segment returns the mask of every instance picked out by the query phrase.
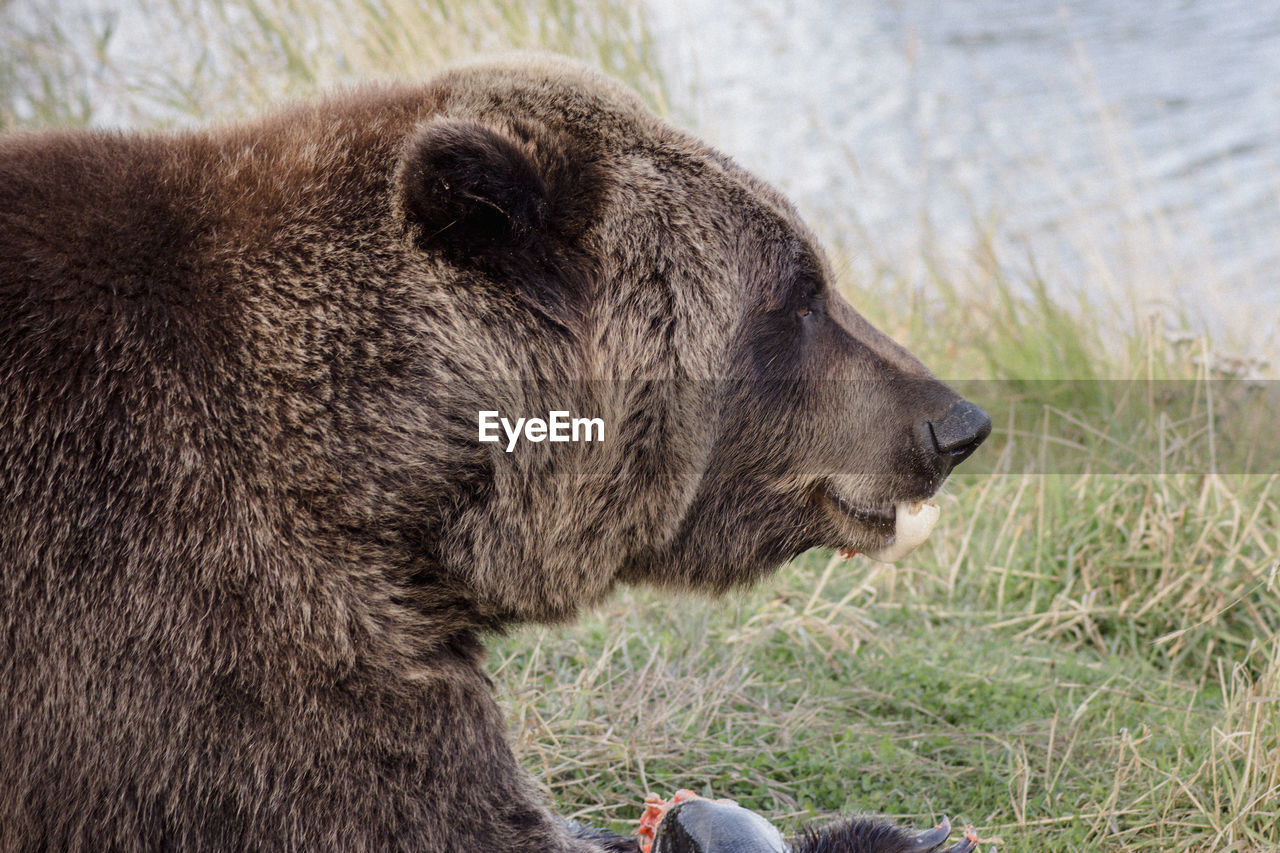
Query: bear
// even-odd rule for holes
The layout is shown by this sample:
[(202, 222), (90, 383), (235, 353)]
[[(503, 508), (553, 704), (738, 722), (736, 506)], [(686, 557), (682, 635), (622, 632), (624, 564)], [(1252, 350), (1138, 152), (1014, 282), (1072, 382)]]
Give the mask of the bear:
[(322, 849), (581, 853), (633, 844), (553, 818), (513, 753), (495, 691), (482, 667), (485, 637), (521, 622), (564, 622), (626, 583), (713, 594), (759, 580), (807, 548), (893, 549), (903, 508), (925, 502), (990, 430), (990, 421), (841, 298), (819, 243), (781, 193), (651, 111), (626, 86), (566, 60), (525, 56), (454, 67), (425, 82), (372, 83), (234, 123), (144, 132), (52, 130), (6, 134), (0, 148), (0, 850)]

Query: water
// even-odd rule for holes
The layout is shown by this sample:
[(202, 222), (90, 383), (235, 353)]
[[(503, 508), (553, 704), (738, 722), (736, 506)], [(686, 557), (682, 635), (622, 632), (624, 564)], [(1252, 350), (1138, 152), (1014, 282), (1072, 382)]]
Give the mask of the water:
[[(975, 222), (989, 225), (1006, 266), (1036, 266), (1050, 283), (1123, 298), (1140, 309), (1182, 304), (1202, 326), (1280, 363), (1280, 4), (1273, 0), (1070, 0), (637, 0), (646, 3), (678, 109), (703, 135), (796, 198), (825, 237), (859, 234), (855, 275), (882, 265), (927, 282), (926, 262), (972, 270)], [(72, 32), (87, 19), (114, 21), (109, 51), (118, 67), (155, 65), (165, 71), (159, 82), (191, 80), (203, 52), (181, 42), (181, 31), (143, 14), (136, 0), (13, 0), (9, 8), (19, 21), (54, 20)], [(96, 124), (130, 124), (139, 118), (108, 97), (113, 77), (90, 91)], [(91, 40), (76, 56), (70, 73), (98, 77)]]
[(1210, 327), (1246, 325), (1267, 339), (1280, 313), (1280, 4), (1250, 0), (1154, 0), (1147, 2), (1024, 0), (783, 0), (650, 0), (654, 27), (680, 107), (706, 137), (789, 192), (828, 235), (847, 228), (851, 215), (886, 261), (908, 267), (927, 249), (938, 259), (959, 258), (974, 245), (974, 221), (991, 222), (1008, 257), (1032, 258), (1048, 279), (1126, 294), (1137, 304), (1170, 304), (1176, 299)]

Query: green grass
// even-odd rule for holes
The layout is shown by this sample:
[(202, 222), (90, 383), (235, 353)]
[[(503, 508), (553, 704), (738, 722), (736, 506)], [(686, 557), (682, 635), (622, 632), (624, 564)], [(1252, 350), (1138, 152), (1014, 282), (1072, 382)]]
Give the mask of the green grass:
[[(1274, 416), (1238, 378), (1260, 368), (1225, 357), (1210, 339), (1176, 334), (1120, 299), (1080, 294), (998, 254), (990, 225), (975, 227), (973, 252), (958, 262), (924, 264), (925, 279), (899, 275), (919, 258), (880, 258), (858, 227), (827, 226), (838, 268), (862, 267), (843, 284), (860, 309), (946, 376), (991, 408), (998, 434), (946, 487), (940, 528), (921, 550), (896, 566), (806, 554), (764, 586), (712, 603), (629, 589), (573, 627), (528, 628), (495, 641), (491, 663), (519, 751), (563, 812), (625, 830), (635, 823), (643, 794), (685, 787), (736, 799), (786, 825), (850, 810), (882, 812), (925, 826), (942, 814), (973, 823), (1002, 850), (1277, 851), (1280, 841), (1280, 477), (1232, 451), (1230, 440)], [(103, 98), (136, 123), (175, 123), (236, 114), (356, 78), (424, 75), (446, 62), (484, 51), (541, 47), (576, 55), (631, 82), (659, 109), (667, 104), (644, 22), (631, 5), (607, 0), (366, 0), (214, 2), (144, 0), (160, 32), (196, 34), (194, 55), (141, 57), (126, 67), (113, 62), (111, 22), (46, 15), (38, 25), (13, 25), (11, 0), (0, 0), (0, 125), (81, 125), (102, 117)], [(1126, 386), (1114, 380), (1177, 380), (1182, 399), (1158, 416), (1153, 384)], [(1096, 277), (1138, 291), (1149, 281), (1143, 270), (1106, 270)], [(1214, 465), (1200, 458), (1213, 434)]]
[[(1280, 649), (1272, 621), (1277, 613), (1275, 577), (1232, 580), (1227, 557), (1206, 556), (1204, 570), (1177, 572), (1130, 558), (1127, 572), (1091, 589), (1088, 569), (1072, 569), (1067, 553), (1076, 538), (1093, 538), (1093, 552), (1081, 565), (1122, 565), (1126, 543), (1079, 535), (1089, 513), (1049, 515), (1042, 522), (1061, 548), (997, 531), (1007, 510), (1028, 488), (1022, 478), (994, 478), (950, 490), (943, 526), (920, 557), (892, 567), (812, 553), (798, 560), (769, 585), (713, 605), (631, 590), (572, 629), (531, 629), (499, 642), (493, 667), (513, 708), (518, 744), (562, 806), (622, 829), (635, 819), (638, 792), (686, 787), (732, 797), (785, 823), (854, 809), (894, 814), (926, 826), (941, 814), (975, 823), (1005, 850), (1274, 850), (1280, 830), (1274, 806), (1280, 796)], [(1280, 548), (1272, 522), (1269, 541), (1239, 545), (1240, 559), (1264, 568)], [(1199, 510), (1178, 509), (1193, 530), (1216, 527), (1223, 514), (1220, 494)], [(1273, 483), (1257, 492), (1274, 520), (1279, 496)], [(1114, 478), (1086, 477), (1102, 492)], [(1162, 570), (1176, 578), (1167, 588), (1158, 579)], [(1170, 624), (1193, 628), (1170, 638)], [(1166, 603), (1146, 610), (1133, 601)]]

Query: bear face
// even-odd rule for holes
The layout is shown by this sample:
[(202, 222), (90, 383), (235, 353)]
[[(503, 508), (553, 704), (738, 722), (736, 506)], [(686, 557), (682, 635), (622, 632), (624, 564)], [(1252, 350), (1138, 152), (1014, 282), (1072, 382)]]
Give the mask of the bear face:
[[(899, 533), (898, 507), (933, 494), (949, 470), (984, 438), (990, 423), (840, 299), (818, 244), (783, 197), (705, 145), (655, 117), (622, 87), (565, 63), (525, 59), (453, 70), (424, 86), (369, 87), (242, 124), (165, 134), (54, 132), (0, 138), (0, 659), (0, 817), (0, 848), (296, 848), (586, 851), (538, 805), (513, 756), (480, 661), (482, 632), (516, 621), (566, 619), (622, 582), (717, 590), (753, 580), (817, 544), (882, 552)], [(482, 412), (520, 418), (564, 411), (602, 423), (599, 442), (482, 441)]]
[[(439, 112), (409, 139), (397, 175), (400, 206), (416, 246), (426, 253), (442, 253), (472, 278), (471, 298), (505, 305), (518, 294), (525, 327), (540, 321), (561, 348), (543, 356), (559, 368), (559, 377), (529, 380), (538, 368), (513, 359), (498, 373), (563, 392), (566, 381), (583, 384), (577, 405), (607, 415), (617, 445), (580, 454), (558, 450), (554, 474), (538, 465), (551, 451), (531, 447), (526, 458), (489, 454), (498, 487), (460, 523), (469, 545), (445, 550), (466, 555), (471, 585), (493, 590), (492, 609), (508, 618), (559, 618), (607, 593), (613, 580), (719, 590), (756, 579), (802, 551), (819, 545), (875, 552), (894, 540), (896, 505), (931, 497), (961, 454), (939, 452), (929, 427), (965, 404), (901, 347), (872, 327), (832, 288), (830, 268), (816, 240), (784, 197), (711, 148), (650, 115), (631, 95), (592, 77), (566, 79), (559, 70), (540, 80), (487, 67), (456, 72)], [(507, 494), (539, 507), (554, 528), (503, 535), (484, 528), (519, 517)], [(990, 427), (979, 412), (963, 447), (972, 450)], [(525, 567), (514, 582), (497, 566)], [(571, 567), (574, 562), (594, 565), (590, 577)], [(537, 400), (524, 399), (526, 410), (547, 411)]]

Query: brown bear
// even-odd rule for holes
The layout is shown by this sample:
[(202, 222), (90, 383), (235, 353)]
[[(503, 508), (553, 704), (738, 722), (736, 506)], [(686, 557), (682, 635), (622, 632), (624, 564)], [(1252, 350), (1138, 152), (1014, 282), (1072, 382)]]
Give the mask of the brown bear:
[(818, 243), (782, 196), (706, 145), (654, 116), (624, 87), (566, 62), (527, 58), (454, 69), (425, 84), (368, 87), (236, 125), (155, 133), (61, 131), (9, 134), (0, 147), (0, 850), (250, 850), (587, 851), (625, 843), (559, 823), (545, 809), (505, 740), (505, 721), (481, 665), (484, 634), (516, 622), (566, 620), (622, 583), (717, 591), (757, 579), (816, 545), (886, 554), (902, 534), (902, 507), (927, 499), (988, 431), (990, 422), (838, 297)]

